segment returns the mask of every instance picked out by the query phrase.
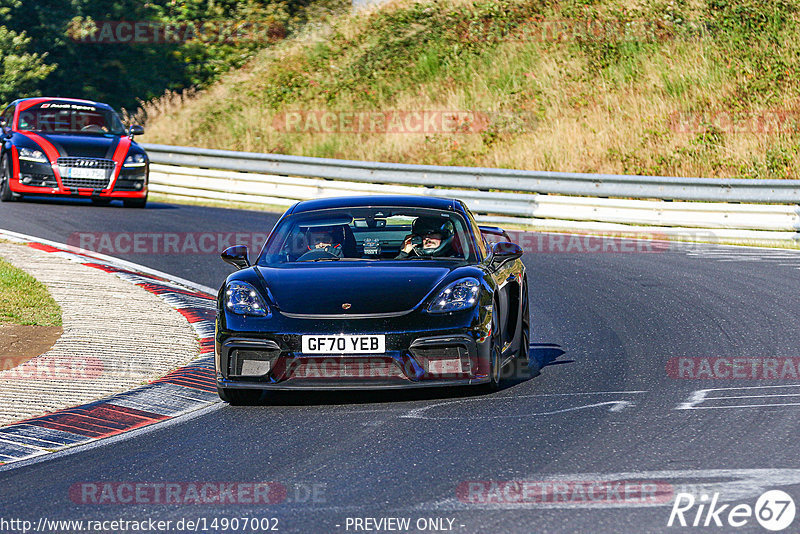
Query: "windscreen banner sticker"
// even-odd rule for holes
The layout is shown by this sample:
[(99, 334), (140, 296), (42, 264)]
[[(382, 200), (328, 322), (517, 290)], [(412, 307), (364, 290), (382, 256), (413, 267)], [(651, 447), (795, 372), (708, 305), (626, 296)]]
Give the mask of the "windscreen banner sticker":
[(87, 105), (83, 104), (61, 103), (44, 103), (40, 105), (40, 109), (59, 109), (81, 111), (96, 111), (99, 109), (95, 106)]

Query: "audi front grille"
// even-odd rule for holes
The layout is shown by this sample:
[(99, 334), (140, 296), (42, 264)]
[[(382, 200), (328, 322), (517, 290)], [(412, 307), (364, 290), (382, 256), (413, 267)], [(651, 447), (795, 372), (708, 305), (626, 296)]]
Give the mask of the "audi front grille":
[(57, 163), (61, 176), (61, 180), (64, 187), (73, 188), (81, 188), (104, 189), (108, 188), (116, 166), (115, 161), (108, 159), (72, 157), (62, 157), (57, 159)]

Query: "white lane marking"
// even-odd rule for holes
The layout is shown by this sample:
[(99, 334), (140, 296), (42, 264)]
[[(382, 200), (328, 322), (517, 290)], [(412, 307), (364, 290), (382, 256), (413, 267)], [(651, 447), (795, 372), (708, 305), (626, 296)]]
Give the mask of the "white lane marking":
[(707, 409), (730, 409), (745, 408), (768, 407), (777, 407), (796, 406), (800, 406), (800, 403), (770, 403), (766, 404), (744, 404), (738, 405), (716, 406), (703, 406), (691, 408), (678, 408), (681, 409), (690, 409), (694, 410)]
[[(761, 399), (778, 398), (790, 396), (800, 396), (800, 392), (796, 393), (770, 393), (774, 391), (782, 391), (782, 388), (800, 388), (800, 384), (790, 384), (788, 385), (756, 386), (723, 388), (714, 388), (698, 390), (694, 391), (685, 402), (680, 403), (675, 409), (680, 410), (732, 408), (744, 408), (778, 406), (800, 406), (800, 403), (779, 403), (757, 404), (742, 404), (738, 405), (734, 404), (719, 406), (700, 406), (704, 403), (717, 400), (748, 399)], [(740, 391), (746, 394), (729, 396), (727, 395), (713, 396), (713, 392), (734, 392)], [(747, 393), (756, 393), (756, 390), (765, 390), (764, 394), (747, 395)]]
[(610, 405), (612, 406), (609, 411), (614, 412), (618, 412), (627, 407), (634, 406), (633, 402), (625, 401), (610, 401), (591, 404), (550, 411), (533, 413), (526, 413), (507, 415), (489, 415), (483, 414), (471, 416), (460, 416), (440, 417), (423, 415), (427, 409), (435, 407), (434, 405), (413, 410), (406, 414), (399, 416), (401, 418), (407, 418), (431, 420), (461, 420), (478, 419), (482, 420), (491, 419), (518, 418), (523, 418), (545, 416)]
[(709, 259), (717, 261), (764, 261), (797, 260), (799, 255), (795, 254), (750, 254), (746, 253), (738, 254), (722, 254), (700, 253), (687, 253), (687, 255), (692, 257)]
[(504, 398), (513, 398), (536, 397), (565, 396), (581, 396), (588, 395), (611, 394), (638, 394), (647, 393), (647, 390), (632, 390), (630, 391), (609, 391), (587, 392), (554, 393), (544, 394), (532, 394), (520, 395), (512, 397), (501, 397)]
[[(496, 481), (501, 483), (535, 481), (544, 482), (574, 482), (579, 481), (590, 482), (641, 481), (667, 483), (671, 485), (673, 497), (659, 502), (580, 501), (544, 502), (504, 502), (478, 503), (462, 501), (455, 496), (431, 503), (420, 503), (413, 508), (420, 510), (461, 510), (571, 508), (593, 509), (602, 508), (623, 508), (672, 506), (674, 496), (681, 492), (690, 493), (696, 496), (718, 493), (720, 502), (735, 502), (757, 497), (767, 490), (788, 486), (800, 485), (800, 469), (771, 469), (729, 469), (687, 470), (636, 471), (616, 473), (597, 473), (549, 474), (535, 473), (523, 478), (506, 481)], [(457, 491), (453, 487), (453, 495)]]
[(759, 262), (768, 261), (768, 258), (754, 257), (742, 257), (740, 258), (713, 258), (719, 262)]
[(705, 251), (707, 252), (688, 253), (692, 255), (725, 258), (747, 257), (768, 258), (797, 258), (799, 254), (796, 252), (779, 252), (773, 253), (751, 252), (743, 252), (736, 254), (727, 252), (723, 252)]
[[(713, 397), (713, 400), (724, 399), (742, 399), (763, 398), (766, 396), (762, 395), (743, 395), (741, 396), (725, 396)], [(791, 393), (789, 394), (776, 394), (768, 395), (768, 397), (796, 397), (800, 396), (800, 393)]]
[(434, 408), (467, 402), (488, 401), (515, 401), (525, 398), (534, 398), (564, 396), (568, 396), (636, 394), (646, 393), (646, 391), (605, 391), (603, 392), (585, 392), (550, 394), (534, 394), (498, 397), (482, 397), (466, 399), (460, 399), (440, 402), (412, 409), (398, 417), (402, 418), (435, 420), (456, 419), (518, 418), (551, 415), (584, 409), (608, 405), (612, 405), (609, 411), (617, 412), (634, 405), (631, 401), (617, 400), (578, 406), (548, 412), (524, 413), (509, 415), (487, 415), (483, 413), (479, 415), (471, 416), (440, 417), (428, 416), (426, 412)]
[[(446, 401), (438, 402), (434, 404), (422, 407), (410, 409), (408, 407), (399, 405), (388, 405), (379, 409), (362, 409), (358, 407), (350, 405), (338, 405), (326, 410), (322, 410), (316, 411), (314, 415), (324, 417), (332, 415), (378, 414), (392, 415), (396, 412), (405, 412), (405, 415), (397, 416), (404, 418), (418, 418), (413, 416), (409, 417), (409, 413), (419, 410), (423, 410), (451, 403), (459, 403), (482, 400), (514, 400), (524, 398), (543, 397), (579, 396), (609, 394), (638, 394), (647, 393), (646, 389), (641, 391), (611, 391), (589, 392), (534, 394), (487, 398), (483, 397), (473, 398), (463, 398)], [(613, 407), (608, 411), (621, 411), (625, 406)], [(624, 403), (629, 401), (614, 401), (618, 403)]]

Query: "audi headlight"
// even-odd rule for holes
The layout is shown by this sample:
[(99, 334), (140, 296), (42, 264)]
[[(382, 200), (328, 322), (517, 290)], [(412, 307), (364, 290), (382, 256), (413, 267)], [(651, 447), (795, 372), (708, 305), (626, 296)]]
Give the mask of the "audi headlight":
[(145, 158), (144, 154), (131, 154), (127, 156), (123, 166), (128, 168), (135, 167), (141, 167), (145, 166), (146, 162), (146, 158)]
[(269, 312), (267, 307), (255, 288), (249, 283), (238, 281), (234, 281), (229, 283), (226, 288), (224, 301), (226, 309), (235, 314), (253, 316), (267, 316)]
[(19, 159), (29, 161), (40, 163), (49, 163), (48, 159), (42, 151), (34, 149), (24, 148), (19, 148)]
[(477, 302), (480, 290), (480, 283), (474, 278), (465, 278), (450, 284), (440, 292), (428, 307), (428, 311), (432, 313), (441, 313), (465, 310), (474, 307)]

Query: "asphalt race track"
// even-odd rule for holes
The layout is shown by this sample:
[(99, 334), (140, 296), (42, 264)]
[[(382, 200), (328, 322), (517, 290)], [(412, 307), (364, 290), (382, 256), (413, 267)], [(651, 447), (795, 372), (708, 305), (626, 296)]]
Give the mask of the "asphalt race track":
[[(134, 520), (207, 521), (235, 518), (275, 518), (280, 532), (352, 532), (379, 525), (388, 533), (393, 523), (369, 523), (366, 519), (409, 518), (412, 531), (499, 532), (766, 532), (752, 516), (741, 529), (727, 525), (729, 509), (740, 502), (752, 506), (764, 491), (778, 489), (800, 499), (800, 378), (792, 371), (800, 360), (800, 253), (695, 245), (648, 253), (526, 253), (534, 333), (531, 350), (546, 365), (535, 379), (519, 373), (497, 394), (481, 395), (468, 390), (446, 391), (268, 395), (266, 405), (236, 408), (220, 404), (195, 417), (107, 444), (0, 471), (0, 517), (30, 520)], [(72, 202), (28, 201), (0, 204), (0, 227), (66, 243), (78, 232), (268, 232), (278, 214), (151, 203), (145, 211)], [(96, 504), (79, 491), (107, 483), (192, 483), (276, 483), (286, 492), (277, 504), (172, 504)], [(231, 269), (214, 254), (111, 254), (216, 288)], [(705, 526), (705, 512), (696, 527), (667, 527), (675, 494), (717, 496), (728, 507), (719, 517), (725, 526)], [(697, 504), (684, 514), (690, 526), (698, 510)], [(526, 481), (524, 492), (508, 482)]]

